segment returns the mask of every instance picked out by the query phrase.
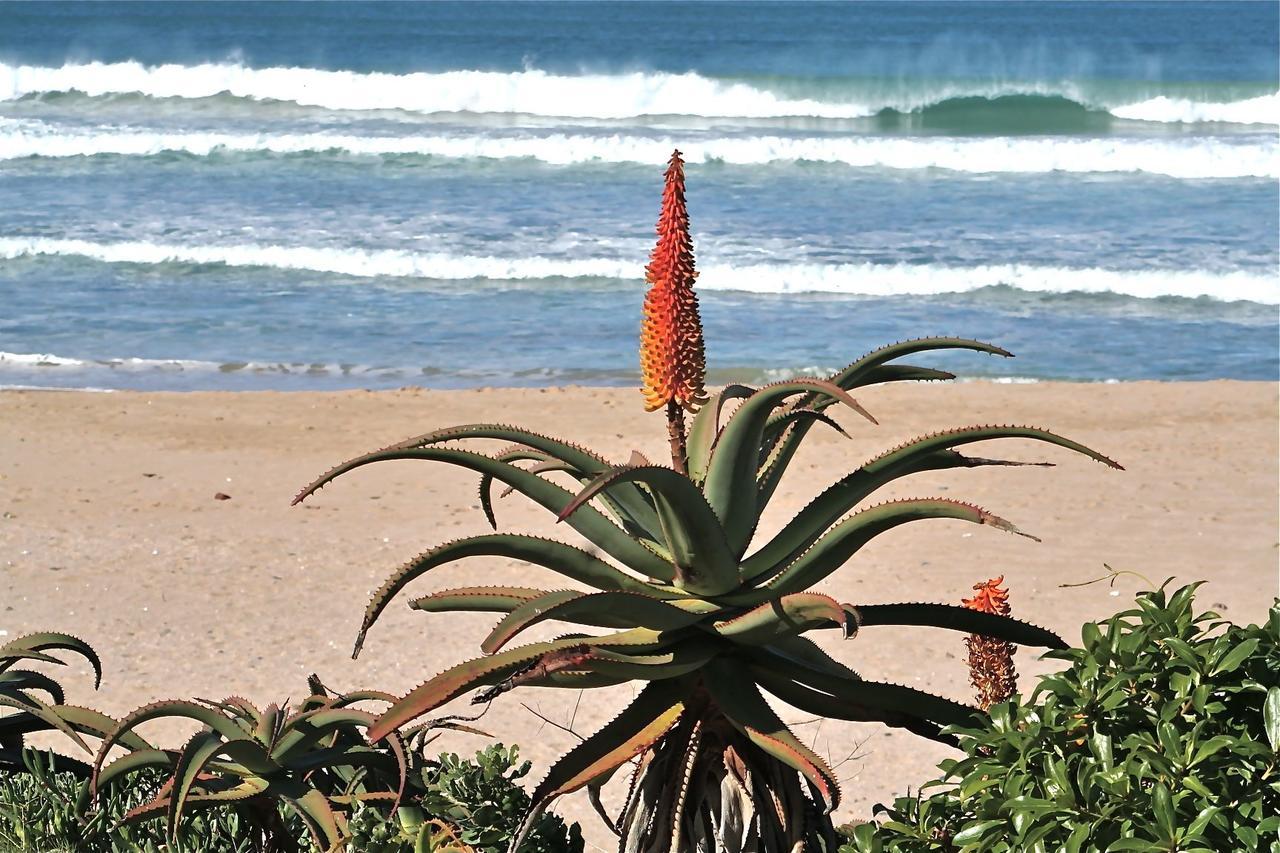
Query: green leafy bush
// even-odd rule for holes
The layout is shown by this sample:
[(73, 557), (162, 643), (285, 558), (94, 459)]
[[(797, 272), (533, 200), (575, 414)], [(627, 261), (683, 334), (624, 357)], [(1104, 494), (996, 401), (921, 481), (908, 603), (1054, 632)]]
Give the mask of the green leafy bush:
[(1184, 851), (1194, 853), (1280, 849), (1280, 602), (1272, 606), (1266, 625), (1234, 626), (1211, 612), (1194, 613), (1195, 583), (1167, 595), (1164, 588), (1140, 595), (1135, 608), (1082, 628), (1083, 647), (1047, 653), (1070, 663), (1066, 671), (1042, 677), (1026, 703), (1018, 697), (992, 708), (989, 725), (956, 731), (967, 758), (942, 762), (945, 778), (925, 785), (936, 793), (896, 799), (893, 808), (876, 807), (886, 821), (852, 828), (840, 853), (915, 853), (919, 851)]

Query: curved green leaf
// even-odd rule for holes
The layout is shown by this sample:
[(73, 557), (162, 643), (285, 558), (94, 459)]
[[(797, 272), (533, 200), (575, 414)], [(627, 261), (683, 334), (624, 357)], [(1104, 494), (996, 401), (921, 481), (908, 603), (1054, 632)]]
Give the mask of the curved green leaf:
[(954, 447), (999, 438), (1023, 438), (1051, 444), (1081, 453), (1111, 467), (1119, 467), (1115, 462), (1085, 446), (1042, 429), (1024, 426), (990, 426), (982, 425), (942, 431), (911, 440), (876, 457), (832, 485), (806, 506), (772, 539), (743, 562), (743, 576), (748, 581), (761, 579), (778, 570), (815, 542), (828, 528), (876, 490), (898, 478), (925, 471), (990, 464), (989, 460), (970, 459), (952, 451)]
[[(556, 590), (521, 604), (500, 621), (482, 643), (481, 648), (487, 654), (492, 654), (525, 629), (549, 619), (603, 627), (630, 628), (647, 628), (660, 631), (677, 630), (696, 623), (702, 617), (699, 613), (679, 608), (642, 594), (623, 592), (586, 593), (573, 590)], [(704, 610), (715, 609), (713, 604), (705, 604)]]
[(558, 521), (566, 520), (595, 495), (625, 482), (646, 486), (654, 500), (663, 537), (675, 565), (675, 585), (696, 594), (720, 594), (736, 587), (739, 583), (736, 554), (731, 551), (719, 519), (697, 486), (687, 477), (668, 467), (647, 465), (643, 466), (620, 466), (603, 473), (584, 488), (560, 514)]
[(696, 483), (701, 483), (705, 478), (707, 466), (710, 460), (715, 443), (720, 433), (720, 416), (724, 405), (728, 400), (745, 398), (754, 393), (755, 389), (739, 384), (730, 384), (712, 396), (706, 404), (697, 412), (692, 421), (687, 440), (688, 476)]
[(229, 741), (245, 738), (249, 735), (234, 722), (212, 708), (185, 700), (167, 700), (142, 706), (124, 717), (113, 731), (103, 738), (93, 764), (94, 768), (93, 789), (97, 790), (99, 771), (108, 752), (126, 734), (142, 723), (162, 717), (185, 717), (205, 725)]
[(14, 660), (25, 658), (63, 664), (60, 660), (39, 654), (51, 649), (74, 652), (87, 660), (95, 672), (94, 688), (99, 688), (102, 676), (102, 666), (98, 655), (89, 644), (72, 635), (56, 632), (37, 632), (18, 637), (0, 646), (0, 672), (7, 670)]
[(764, 429), (773, 410), (788, 398), (803, 393), (820, 393), (845, 403), (874, 423), (874, 419), (845, 391), (830, 383), (811, 379), (796, 379), (764, 386), (745, 400), (734, 413), (722, 431), (714, 449), (708, 468), (704, 488), (707, 501), (723, 524), (730, 547), (736, 556), (745, 550), (758, 520), (756, 482), (758, 454), (762, 445)]
[(533, 588), (500, 586), (481, 586), (447, 589), (412, 600), (409, 605), (411, 609), (427, 612), (487, 612), (508, 613), (525, 602), (545, 594), (546, 590)]
[(955, 519), (985, 525), (1026, 536), (1009, 522), (976, 506), (948, 499), (933, 498), (891, 501), (860, 511), (833, 527), (804, 553), (763, 587), (721, 598), (723, 604), (757, 604), (782, 595), (806, 590), (827, 577), (874, 537), (901, 524), (928, 519)]
[(908, 625), (934, 627), (980, 635), (1021, 645), (1061, 649), (1069, 648), (1068, 644), (1054, 633), (1038, 626), (1008, 617), (974, 610), (961, 606), (927, 603), (900, 603), (890, 604), (848, 606), (848, 611), (859, 627), (882, 625)]
[(819, 790), (827, 803), (827, 812), (833, 811), (840, 803), (840, 790), (838, 781), (828, 765), (800, 741), (795, 736), (763, 699), (749, 669), (742, 664), (727, 658), (718, 658), (707, 665), (703, 674), (703, 683), (715, 703), (735, 727), (767, 753), (797, 771)]
[[(574, 496), (560, 486), (517, 467), (474, 452), (431, 447), (412, 449), (393, 449), (373, 454), (339, 467), (304, 490), (295, 499), (295, 503), (302, 500), (330, 479), (356, 467), (380, 461), (401, 460), (439, 461), (491, 475), (496, 479), (506, 483), (557, 515), (572, 502)], [(580, 507), (568, 521), (571, 526), (601, 549), (630, 568), (645, 576), (670, 581), (674, 576), (673, 566), (639, 541), (628, 534), (593, 507)]]
[(513, 853), (518, 850), (539, 815), (553, 799), (578, 789), (612, 771), (653, 745), (677, 722), (684, 711), (685, 694), (688, 688), (678, 681), (650, 681), (622, 712), (602, 728), (584, 740), (559, 759), (531, 794), (531, 810), (507, 849)]
[(353, 658), (360, 653), (367, 632), (399, 591), (410, 582), (436, 567), (469, 557), (486, 556), (516, 559), (551, 569), (570, 579), (599, 589), (638, 592), (657, 598), (674, 598), (681, 594), (677, 591), (664, 589), (633, 577), (581, 549), (560, 542), (531, 536), (508, 534), (487, 534), (446, 543), (424, 553), (400, 567), (374, 594), (366, 610), (355, 644)]
[(852, 622), (842, 605), (829, 596), (817, 593), (802, 592), (781, 596), (730, 619), (714, 623), (714, 629), (720, 637), (748, 645), (764, 645), (779, 637), (794, 636), (816, 628), (841, 627), (848, 637)]

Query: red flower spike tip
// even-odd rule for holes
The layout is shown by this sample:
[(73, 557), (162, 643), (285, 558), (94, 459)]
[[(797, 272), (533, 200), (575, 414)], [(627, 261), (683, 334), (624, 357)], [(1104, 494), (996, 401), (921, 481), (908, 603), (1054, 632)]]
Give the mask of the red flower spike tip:
[(693, 286), (696, 275), (684, 190), (683, 162), (679, 150), (674, 151), (666, 171), (661, 213), (657, 225), (658, 240), (646, 269), (646, 280), (650, 286), (645, 298), (640, 353), (643, 387), (647, 411), (653, 411), (674, 402), (687, 411), (694, 411), (707, 399), (704, 388), (705, 374), (705, 353), (697, 299)]
[[(983, 710), (1009, 699), (1017, 690), (1017, 673), (1012, 659), (1017, 646), (1007, 641), (970, 634), (966, 641), (971, 680), (978, 701)], [(962, 604), (969, 609), (1002, 616), (1010, 615), (1007, 589), (1001, 588), (1003, 575), (975, 585), (973, 589), (977, 592), (972, 598), (962, 599)]]

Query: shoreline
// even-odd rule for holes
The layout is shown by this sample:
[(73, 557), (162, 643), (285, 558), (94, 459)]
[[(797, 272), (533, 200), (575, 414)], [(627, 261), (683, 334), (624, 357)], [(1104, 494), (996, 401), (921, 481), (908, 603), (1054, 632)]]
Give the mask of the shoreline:
[[(64, 630), (86, 638), (104, 659), (104, 684), (97, 693), (76, 665), (64, 672), (69, 701), (119, 715), (152, 699), (240, 693), (259, 704), (297, 696), (311, 671), (341, 690), (370, 687), (402, 693), (447, 665), (474, 656), (491, 619), (484, 614), (430, 615), (410, 611), (403, 602), (442, 586), (487, 583), (548, 583), (548, 573), (509, 561), (470, 561), (414, 583), (374, 628), (359, 661), (350, 660), (351, 643), (368, 595), (403, 561), (442, 541), (488, 531), (475, 497), (476, 477), (445, 467), (398, 463), (362, 468), (291, 510), (288, 501), (308, 480), (344, 459), (433, 428), (469, 422), (512, 422), (578, 442), (621, 462), (635, 449), (661, 460), (667, 444), (663, 419), (645, 413), (633, 388), (553, 387), (549, 388), (308, 392), (152, 392), (0, 391), (0, 567), (10, 593), (0, 611), (0, 628), (11, 637), (34, 630)], [(1053, 469), (1007, 468), (920, 474), (885, 492), (883, 498), (938, 495), (974, 501), (1043, 539), (1042, 543), (946, 521), (911, 526), (879, 538), (821, 587), (844, 602), (957, 601), (976, 582), (1005, 573), (1015, 616), (1044, 625), (1078, 643), (1080, 623), (1121, 610), (1144, 583), (1132, 576), (1072, 589), (1058, 587), (1103, 575), (1102, 563), (1160, 581), (1208, 579), (1199, 603), (1241, 623), (1262, 620), (1276, 588), (1280, 382), (1000, 382), (980, 381), (878, 386), (855, 393), (881, 426), (835, 412), (852, 439), (817, 430), (772, 504), (761, 533), (776, 529), (822, 488), (870, 457), (924, 432), (979, 423), (1027, 423), (1052, 429), (1115, 458), (1128, 469), (1120, 473), (1056, 448), (1008, 440), (978, 445), (977, 455), (1057, 464)], [(870, 817), (871, 806), (931, 778), (948, 749), (879, 725), (799, 724), (797, 734), (835, 762), (855, 753), (837, 772), (848, 784), (838, 820)], [(819, 642), (862, 673), (970, 700), (961, 636), (935, 630), (876, 628), (844, 644), (824, 636)], [(522, 703), (559, 722), (571, 719), (576, 693), (528, 689), (494, 705), (479, 725), (535, 762), (532, 781), (573, 737), (538, 720)], [(575, 541), (539, 507), (514, 497), (494, 502), (500, 527)], [(601, 726), (631, 693), (623, 687), (595, 693), (577, 712), (576, 730), (585, 734)], [(577, 794), (556, 807), (605, 848), (609, 835)], [(1026, 689), (1033, 674), (1057, 668), (1022, 650), (1016, 659)], [(461, 733), (440, 739), (441, 750), (471, 752), (485, 741)], [(169, 744), (184, 732), (161, 721), (144, 731)]]

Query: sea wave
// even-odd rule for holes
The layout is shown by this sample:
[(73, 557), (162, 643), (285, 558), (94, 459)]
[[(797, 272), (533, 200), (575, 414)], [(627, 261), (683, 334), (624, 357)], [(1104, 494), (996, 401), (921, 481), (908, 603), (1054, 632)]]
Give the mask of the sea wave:
[(54, 67), (0, 64), (0, 101), (58, 92), (80, 92), (94, 97), (135, 93), (154, 98), (206, 98), (224, 94), (255, 101), (279, 101), (332, 110), (397, 110), (418, 113), (512, 113), (577, 118), (618, 119), (660, 115), (683, 115), (716, 118), (805, 117), (843, 119), (872, 116), (885, 111), (911, 113), (948, 102), (1030, 96), (1065, 99), (1087, 108), (1134, 120), (1169, 123), (1224, 122), (1246, 124), (1280, 124), (1280, 92), (1228, 102), (1203, 101), (1153, 92), (1150, 87), (1106, 95), (1091, 94), (1072, 82), (996, 81), (953, 81), (919, 82), (905, 87), (900, 81), (780, 81), (712, 78), (695, 73), (644, 72), (564, 75), (535, 70), (508, 72), (465, 70), (396, 74), (290, 67), (254, 68), (235, 63), (147, 66), (137, 62), (88, 62)]
[[(742, 264), (711, 262), (700, 264), (699, 288), (710, 291), (723, 290), (770, 294), (827, 293), (889, 297), (967, 292), (999, 285), (1037, 293), (1108, 293), (1140, 298), (1179, 297), (1280, 304), (1280, 276), (1244, 271), (1218, 272), (1199, 270), (1120, 270), (1022, 265), (951, 266), (853, 263), (816, 264), (812, 263)], [(638, 281), (642, 277), (643, 259), (559, 259), (540, 257), (512, 258), (349, 248), (294, 247), (271, 245), (188, 246), (142, 242), (104, 242), (38, 238), (0, 238), (0, 261), (45, 255), (82, 257), (107, 263), (224, 265), (234, 267), (262, 267), (370, 278), (382, 277), (453, 281), (481, 280), (506, 282), (590, 278)]]
[(673, 148), (680, 147), (688, 163), (717, 162), (733, 165), (758, 165), (779, 162), (812, 162), (840, 164), (858, 168), (937, 169), (971, 173), (1096, 173), (1141, 172), (1185, 179), (1280, 178), (1280, 146), (1273, 137), (1247, 139), (1200, 137), (1187, 139), (1002, 137), (782, 136), (778, 135), (683, 138), (634, 134), (450, 135), (369, 136), (338, 133), (269, 133), (169, 132), (131, 127), (72, 128), (29, 119), (0, 119), (0, 161), (37, 157), (154, 156), (172, 151), (202, 157), (223, 153), (303, 154), (333, 152), (376, 157), (412, 156), (471, 159), (531, 159), (558, 165), (598, 162), (651, 164), (665, 161)]

